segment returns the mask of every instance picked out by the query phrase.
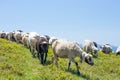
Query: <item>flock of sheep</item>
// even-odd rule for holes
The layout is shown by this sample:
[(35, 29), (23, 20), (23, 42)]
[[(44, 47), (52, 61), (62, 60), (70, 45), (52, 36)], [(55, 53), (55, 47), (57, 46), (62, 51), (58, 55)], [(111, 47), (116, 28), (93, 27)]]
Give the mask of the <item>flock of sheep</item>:
[[(88, 40), (84, 40), (82, 46), (82, 48), (80, 48), (79, 44), (76, 42), (71, 42), (67, 40), (59, 39), (55, 37), (51, 37), (47, 35), (39, 35), (39, 34), (35, 32), (31, 32), (27, 33), (22, 31), (23, 30), (15, 30), (17, 31), (8, 32), (0, 31), (0, 38), (6, 39), (12, 41), (23, 44), (25, 46), (29, 49), (30, 49), (31, 54), (32, 52), (33, 57), (37, 57), (40, 61), (42, 65), (43, 64), (47, 61), (46, 60), (49, 47), (49, 45), (52, 47), (54, 55), (52, 58), (52, 62), (56, 61), (55, 62), (56, 66), (58, 66), (58, 58), (69, 58), (68, 69), (69, 71), (70, 69), (71, 60), (74, 64), (75, 63), (77, 70), (77, 74), (80, 74), (79, 67), (78, 69), (78, 64), (75, 60), (75, 57), (79, 57), (81, 62), (84, 61), (90, 65), (94, 65), (94, 63), (92, 59), (92, 57), (93, 55), (97, 57), (98, 57), (98, 51), (99, 49), (97, 47), (97, 43), (93, 41)], [(104, 44), (106, 45), (101, 46), (101, 51), (105, 52), (103, 53), (108, 53), (112, 52), (112, 49), (110, 45), (108, 44)], [(116, 51), (116, 55), (119, 55), (120, 53), (120, 47), (118, 47), (118, 49)]]

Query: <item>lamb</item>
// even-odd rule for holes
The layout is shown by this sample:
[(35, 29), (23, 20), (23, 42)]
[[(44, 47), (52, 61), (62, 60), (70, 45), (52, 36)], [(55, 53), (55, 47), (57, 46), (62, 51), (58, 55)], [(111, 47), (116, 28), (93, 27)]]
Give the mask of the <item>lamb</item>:
[(78, 43), (74, 42), (70, 42), (65, 40), (63, 40), (57, 39), (59, 40), (55, 40), (51, 45), (54, 53), (54, 58), (53, 56), (52, 61), (53, 63), (55, 59), (55, 63), (57, 67), (58, 65), (58, 60), (59, 56), (61, 58), (69, 58), (68, 69), (69, 72), (70, 68), (71, 61), (76, 64), (77, 72), (78, 76), (80, 74), (78, 66), (78, 64), (75, 60), (74, 58), (76, 57), (80, 57), (81, 58), (81, 62), (84, 61), (90, 65), (94, 65), (94, 63), (92, 59), (92, 55), (90, 54), (85, 53), (87, 52), (81, 51), (83, 50), (79, 47)]

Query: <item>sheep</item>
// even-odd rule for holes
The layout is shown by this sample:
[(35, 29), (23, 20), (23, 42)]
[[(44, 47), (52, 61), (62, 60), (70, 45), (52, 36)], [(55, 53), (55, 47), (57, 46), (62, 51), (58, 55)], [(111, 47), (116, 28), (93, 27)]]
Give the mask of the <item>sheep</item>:
[(120, 55), (120, 46), (119, 46), (116, 51), (116, 56), (119, 55)]
[(54, 57), (53, 55), (52, 60), (53, 63), (55, 59), (55, 63), (58, 68), (58, 58), (69, 58), (68, 69), (69, 72), (70, 68), (71, 60), (74, 64), (75, 63), (77, 70), (77, 74), (79, 75), (80, 74), (78, 66), (78, 64), (75, 60), (74, 58), (76, 57), (80, 57), (81, 58), (81, 62), (84, 61), (90, 65), (94, 65), (94, 63), (92, 59), (92, 55), (90, 54), (85, 53), (87, 52), (81, 51), (83, 50), (79, 47), (78, 43), (74, 42), (70, 42), (65, 40), (63, 40), (57, 39), (59, 40), (55, 40), (51, 45), (54, 53)]
[(38, 33), (34, 32), (30, 32), (28, 38), (27, 44), (29, 44), (29, 48), (31, 53), (32, 53), (33, 57), (36, 57), (36, 52), (35, 54), (36, 50), (36, 45), (37, 39), (34, 37), (39, 36), (40, 36)]
[[(36, 45), (37, 55), (40, 60), (41, 60), (41, 64), (44, 64), (46, 61), (48, 50), (49, 45), (48, 47), (48, 42), (49, 38), (48, 40), (46, 36), (36, 36), (35, 39), (37, 39)], [(44, 56), (44, 54), (45, 54), (45, 55)]]
[(101, 46), (102, 50), (102, 52), (107, 53), (108, 54), (112, 52), (112, 46), (111, 48), (110, 44), (106, 44)]
[(48, 42), (50, 38), (48, 35), (44, 35), (47, 39)]
[(22, 31), (20, 30), (16, 30), (18, 31), (14, 31), (14, 37), (16, 42), (18, 43), (22, 43), (22, 38), (21, 34), (22, 36)]
[(98, 47), (97, 43), (93, 41), (94, 46), (97, 47)]
[(49, 42), (49, 43), (51, 46), (53, 42), (59, 39), (55, 37), (50, 37)]
[(22, 36), (22, 41), (23, 45), (27, 47), (28, 48), (29, 48), (28, 37), (29, 37), (29, 33), (22, 33), (21, 38)]
[[(87, 53), (90, 52), (91, 52), (92, 55), (94, 55), (95, 53), (96, 57), (98, 57), (98, 52), (97, 43), (93, 41), (88, 40), (84, 40), (82, 46), (83, 46), (83, 50), (87, 52)], [(93, 53), (94, 53), (94, 54), (93, 54)]]
[(14, 34), (14, 32), (9, 32), (7, 35), (7, 39), (10, 41), (15, 41)]
[(5, 32), (3, 31), (1, 32), (0, 33), (0, 38), (6, 39), (7, 33), (9, 32)]

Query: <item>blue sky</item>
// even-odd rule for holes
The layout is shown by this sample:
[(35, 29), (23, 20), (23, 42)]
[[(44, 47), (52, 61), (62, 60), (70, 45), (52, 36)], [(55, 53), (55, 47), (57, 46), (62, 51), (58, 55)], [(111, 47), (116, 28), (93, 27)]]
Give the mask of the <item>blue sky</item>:
[(3, 30), (8, 32), (19, 29), (23, 30), (25, 32), (30, 32), (34, 31), (40, 34), (47, 34), (51, 36), (55, 36), (57, 37), (66, 39), (72, 41), (77, 41), (82, 44), (83, 40), (87, 39), (95, 41), (100, 44), (104, 44), (107, 43), (118, 46), (120, 45), (120, 0), (0, 0), (0, 30)]

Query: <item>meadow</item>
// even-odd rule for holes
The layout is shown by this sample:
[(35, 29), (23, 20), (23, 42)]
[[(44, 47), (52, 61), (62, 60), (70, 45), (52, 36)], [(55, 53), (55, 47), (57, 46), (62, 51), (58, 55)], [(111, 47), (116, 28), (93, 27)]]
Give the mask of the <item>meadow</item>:
[(21, 44), (17, 44), (17, 43), (2, 39), (0, 39), (0, 80), (120, 80), (120, 56), (116, 56), (115, 53), (107, 54), (105, 54), (99, 51), (99, 57), (97, 58), (93, 58), (95, 65), (93, 66), (91, 66), (86, 63), (85, 62), (81, 63), (79, 61), (79, 58), (76, 58), (76, 62), (77, 61), (80, 63), (78, 63), (80, 70), (81, 75), (77, 75), (76, 72), (76, 67), (74, 63), (71, 63), (71, 70), (69, 71), (67, 71), (68, 59), (60, 59), (59, 57), (59, 61), (58, 63), (59, 67), (57, 68), (55, 65), (55, 63), (51, 63), (51, 59), (53, 55), (52, 49), (49, 46), (49, 50), (46, 64), (42, 65), (41, 65), (39, 60), (37, 58), (33, 58), (30, 52), (26, 47)]

